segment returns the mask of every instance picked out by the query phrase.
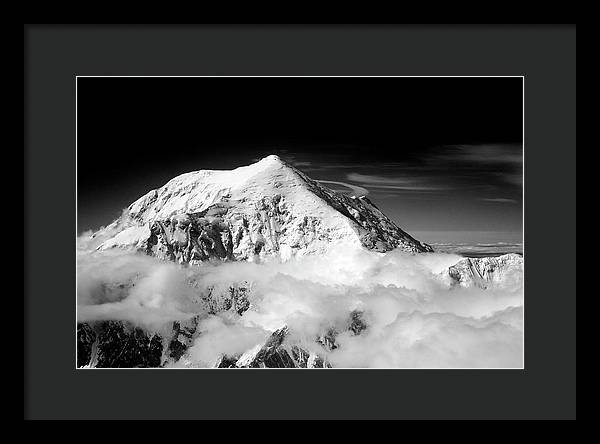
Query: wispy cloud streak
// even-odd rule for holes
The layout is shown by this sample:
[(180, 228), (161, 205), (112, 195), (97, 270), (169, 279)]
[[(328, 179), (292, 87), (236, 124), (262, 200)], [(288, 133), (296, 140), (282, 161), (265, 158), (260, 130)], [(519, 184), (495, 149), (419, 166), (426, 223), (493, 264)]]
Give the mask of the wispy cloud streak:
[(357, 173), (347, 173), (347, 179), (362, 184), (360, 185), (368, 186), (371, 188), (377, 188), (390, 190), (409, 191), (440, 191), (448, 188), (438, 186), (428, 185), (418, 178), (394, 177), (370, 175), (366, 175)]
[(353, 195), (357, 197), (364, 196), (368, 195), (370, 191), (363, 187), (343, 182), (336, 181), (322, 180), (318, 180), (318, 182), (324, 184), (328, 184), (341, 185), (341, 186), (349, 188), (352, 192)]

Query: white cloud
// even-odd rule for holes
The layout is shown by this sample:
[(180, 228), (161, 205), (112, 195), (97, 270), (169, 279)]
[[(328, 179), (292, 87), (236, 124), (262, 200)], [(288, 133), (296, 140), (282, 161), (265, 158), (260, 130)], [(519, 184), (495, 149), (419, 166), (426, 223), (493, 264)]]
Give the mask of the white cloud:
[(268, 336), (268, 332), (258, 327), (247, 327), (237, 323), (229, 321), (224, 317), (209, 315), (198, 326), (198, 330), (200, 334), (188, 351), (187, 360), (200, 367), (208, 367), (213, 366), (220, 356), (224, 355), (233, 356), (239, 355), (251, 348), (264, 342)]
[(348, 173), (346, 179), (360, 183), (371, 188), (377, 188), (389, 190), (422, 191), (437, 191), (450, 189), (447, 187), (442, 187), (429, 185), (419, 178), (397, 177), (380, 176), (355, 173)]
[[(285, 262), (250, 263), (246, 262), (206, 263), (196, 267), (185, 268), (146, 256), (119, 251), (80, 253), (78, 257), (78, 314), (81, 321), (99, 319), (126, 319), (150, 329), (166, 328), (173, 319), (184, 319), (200, 312), (199, 334), (185, 358), (192, 366), (212, 366), (220, 354), (238, 354), (263, 341), (275, 329), (287, 324), (290, 331), (289, 339), (324, 354), (334, 366), (349, 367), (520, 367), (522, 363), (522, 280), (513, 280), (503, 287), (487, 289), (452, 287), (442, 272), (459, 260), (459, 256), (448, 254), (424, 254), (410, 255), (395, 251), (384, 254), (358, 250), (338, 250), (329, 256), (300, 258)], [(243, 281), (253, 282), (249, 298), (252, 307), (241, 316), (233, 312), (210, 315), (203, 308), (202, 297), (209, 286), (226, 286)], [(314, 342), (315, 337), (333, 326), (343, 331), (353, 310), (362, 310), (368, 328), (357, 336), (346, 331), (337, 337), (340, 347), (328, 353)]]
[(322, 184), (329, 184), (340, 185), (343, 187), (350, 189), (352, 193), (353, 194), (358, 197), (362, 196), (366, 196), (370, 193), (367, 189), (356, 185), (350, 184), (344, 182), (324, 180), (318, 180), (316, 181)]

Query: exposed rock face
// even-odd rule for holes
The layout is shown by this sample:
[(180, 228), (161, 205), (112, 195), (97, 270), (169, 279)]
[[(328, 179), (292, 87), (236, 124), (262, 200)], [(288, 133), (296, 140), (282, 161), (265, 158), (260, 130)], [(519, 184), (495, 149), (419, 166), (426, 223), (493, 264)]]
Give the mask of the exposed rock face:
[(95, 356), (97, 344), (96, 342), (97, 338), (96, 332), (86, 323), (79, 323), (77, 326), (77, 367), (89, 366), (96, 363), (92, 359), (92, 355)]
[(476, 286), (484, 289), (493, 286), (498, 285), (505, 286), (510, 284), (512, 279), (518, 278), (521, 279), (523, 275), (523, 258), (520, 254), (512, 253), (496, 257), (468, 258), (463, 259), (448, 269), (448, 274), (455, 284), (467, 287)]
[(156, 334), (150, 334), (138, 327), (135, 327), (128, 323), (120, 321), (103, 321), (99, 322), (78, 324), (78, 350), (77, 363), (78, 367), (113, 368), (160, 367), (164, 347), (163, 338)]
[(269, 156), (256, 163), (230, 171), (198, 171), (178, 176), (159, 189), (153, 190), (132, 204), (118, 220), (93, 235), (98, 241), (99, 249), (126, 248), (145, 252), (150, 255), (180, 263), (193, 264), (208, 260), (253, 260), (267, 256), (278, 256), (285, 259), (295, 255), (323, 253), (334, 245), (343, 244), (383, 252), (398, 248), (408, 252), (433, 252), (431, 247), (415, 239), (399, 228), (365, 197), (349, 197), (325, 187), (275, 156)]
[(367, 329), (367, 325), (363, 318), (363, 312), (354, 310), (356, 311), (351, 312), (349, 330), (353, 332), (354, 335), (360, 335), (363, 331)]
[(125, 368), (160, 367), (169, 362), (175, 362), (180, 359), (191, 345), (195, 336), (199, 319), (197, 316), (185, 321), (173, 321), (171, 332), (163, 335), (145, 330), (126, 321), (97, 321), (77, 324), (77, 367), (98, 368)]
[(297, 368), (331, 368), (330, 364), (320, 356), (316, 354), (308, 352), (302, 348), (294, 345), (291, 349), (292, 356)]
[[(250, 308), (249, 295), (251, 291), (251, 282), (243, 281), (239, 283), (230, 285), (226, 288), (216, 288), (213, 286), (209, 286), (202, 291), (202, 299), (205, 305), (207, 312), (211, 314), (215, 314), (223, 311), (232, 310), (241, 315)], [(198, 282), (195, 281), (190, 284), (193, 286), (199, 286)]]
[(184, 355), (188, 348), (192, 345), (199, 319), (197, 316), (186, 322), (179, 322), (177, 321), (173, 322), (173, 334), (168, 346), (168, 357), (175, 361), (179, 360)]
[(236, 367), (246, 367), (257, 368), (261, 367), (274, 368), (292, 368), (296, 365), (287, 350), (282, 344), (289, 330), (285, 327), (274, 332), (262, 347), (257, 347), (245, 353), (236, 363)]
[(267, 340), (264, 344), (260, 344), (256, 346), (237, 357), (225, 356), (217, 363), (216, 367), (221, 368), (331, 368), (331, 366), (322, 356), (308, 351), (296, 344), (285, 343), (289, 332), (288, 327), (284, 327), (275, 331)]

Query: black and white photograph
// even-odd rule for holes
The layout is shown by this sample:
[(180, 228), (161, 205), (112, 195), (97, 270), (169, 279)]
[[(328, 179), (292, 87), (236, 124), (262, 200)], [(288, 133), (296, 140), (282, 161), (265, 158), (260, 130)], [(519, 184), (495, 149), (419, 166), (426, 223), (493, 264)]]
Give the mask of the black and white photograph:
[(576, 24), (43, 24), (24, 24), (24, 420), (576, 420)]
[(76, 76), (76, 285), (73, 358), (76, 369), (133, 369), (523, 369), (525, 360), (524, 340), (527, 329), (524, 313), (526, 267), (524, 255), (524, 91), (528, 82), (520, 76)]

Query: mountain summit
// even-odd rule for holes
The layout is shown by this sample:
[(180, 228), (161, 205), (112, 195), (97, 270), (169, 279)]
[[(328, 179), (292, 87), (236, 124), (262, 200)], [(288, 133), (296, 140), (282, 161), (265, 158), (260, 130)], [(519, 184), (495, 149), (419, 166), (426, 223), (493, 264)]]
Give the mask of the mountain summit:
[(118, 247), (144, 251), (153, 256), (178, 262), (194, 264), (213, 258), (224, 260), (254, 260), (270, 256), (278, 256), (285, 260), (291, 257), (324, 252), (337, 246), (343, 245), (383, 252), (398, 248), (408, 252), (432, 252), (430, 246), (415, 239), (398, 227), (365, 197), (349, 197), (325, 187), (273, 154), (253, 164), (230, 170), (201, 170), (177, 176), (161, 187), (151, 191), (130, 205), (119, 219), (93, 235), (100, 250)]

